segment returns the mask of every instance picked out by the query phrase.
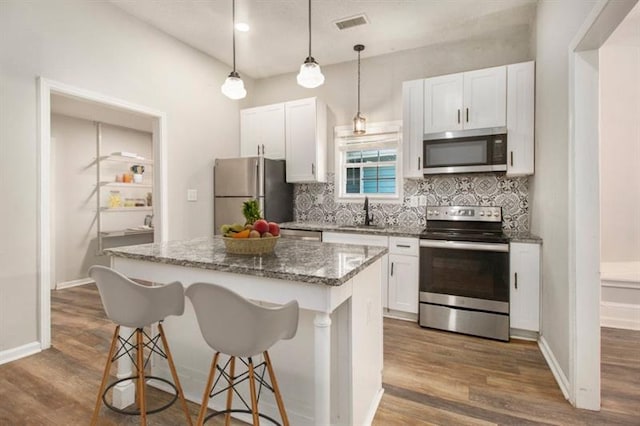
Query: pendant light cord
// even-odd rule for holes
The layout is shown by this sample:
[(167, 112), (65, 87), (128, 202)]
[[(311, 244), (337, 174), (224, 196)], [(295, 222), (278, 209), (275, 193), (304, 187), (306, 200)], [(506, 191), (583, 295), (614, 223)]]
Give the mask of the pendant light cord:
[(233, 57), (233, 72), (235, 75), (236, 71), (236, 61), (235, 40), (235, 0), (232, 0), (232, 35)]
[(311, 27), (311, 0), (309, 0), (308, 3), (308, 19), (309, 39), (309, 57), (312, 57), (311, 52), (311, 40), (312, 36)]
[(358, 51), (358, 83), (357, 102), (357, 114), (359, 117), (360, 113), (360, 51)]

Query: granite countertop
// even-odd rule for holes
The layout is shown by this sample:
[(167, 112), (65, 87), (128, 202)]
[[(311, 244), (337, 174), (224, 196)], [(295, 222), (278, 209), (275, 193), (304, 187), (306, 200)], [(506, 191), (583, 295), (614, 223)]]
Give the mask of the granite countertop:
[(412, 237), (418, 238), (423, 229), (421, 228), (402, 226), (371, 226), (369, 227), (353, 225), (342, 225), (321, 223), (305, 222), (285, 222), (280, 224), (280, 229), (301, 230), (329, 232), (360, 233), (364, 234), (389, 236)]
[(188, 240), (146, 244), (106, 249), (106, 253), (113, 256), (146, 261), (271, 278), (334, 286), (340, 286), (388, 252), (387, 248), (381, 247), (335, 244), (280, 238), (273, 253), (260, 256), (227, 254), (222, 237), (216, 236)]
[[(371, 227), (330, 224), (323, 223), (303, 222), (284, 222), (279, 225), (282, 229), (315, 231), (322, 232), (333, 232), (356, 233), (375, 235), (411, 237), (418, 238), (423, 230), (414, 227), (392, 226)], [(504, 234), (508, 237), (510, 242), (533, 243), (542, 244), (542, 238), (527, 231), (513, 231), (505, 230)]]

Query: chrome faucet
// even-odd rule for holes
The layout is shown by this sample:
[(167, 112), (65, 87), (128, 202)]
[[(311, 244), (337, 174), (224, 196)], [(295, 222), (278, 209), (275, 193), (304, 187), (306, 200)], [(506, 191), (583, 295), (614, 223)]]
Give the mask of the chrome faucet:
[(365, 196), (364, 205), (365, 217), (364, 226), (369, 226), (373, 225), (373, 214), (370, 215), (369, 210), (369, 201), (367, 196)]

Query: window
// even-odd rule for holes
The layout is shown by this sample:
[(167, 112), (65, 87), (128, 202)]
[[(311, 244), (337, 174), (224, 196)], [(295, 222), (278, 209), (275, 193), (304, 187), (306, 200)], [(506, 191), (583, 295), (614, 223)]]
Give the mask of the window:
[(400, 125), (395, 123), (383, 123), (381, 124), (370, 124), (368, 131), (365, 135), (357, 136), (353, 135), (350, 126), (345, 126), (335, 129), (336, 161), (336, 193), (339, 199), (360, 199), (365, 195), (371, 198), (382, 199), (399, 200), (402, 183), (400, 165), (401, 146)]

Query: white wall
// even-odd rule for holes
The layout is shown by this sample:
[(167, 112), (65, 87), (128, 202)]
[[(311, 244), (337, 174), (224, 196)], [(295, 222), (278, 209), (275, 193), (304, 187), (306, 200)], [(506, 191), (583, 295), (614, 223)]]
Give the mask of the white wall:
[(544, 242), (542, 248), (542, 334), (565, 376), (569, 377), (569, 355), (570, 351), (569, 318), (568, 199), (569, 195), (568, 172), (568, 46), (596, 2), (583, 0), (564, 0), (560, 1), (542, 1), (538, 3), (536, 26), (536, 96), (535, 157), (536, 167), (535, 174), (530, 180), (532, 232), (541, 236)]
[[(53, 114), (51, 120), (52, 145), (51, 149), (52, 165), (52, 191), (55, 195), (52, 199), (52, 241), (52, 250), (56, 284), (86, 278), (88, 268), (95, 264), (109, 265), (109, 258), (105, 255), (98, 256), (96, 209), (96, 165), (94, 161), (96, 154), (96, 126), (94, 122), (63, 115)], [(152, 138), (150, 133), (105, 124), (101, 124), (102, 144), (101, 156), (120, 151), (134, 152), (147, 158), (152, 159)], [(102, 214), (102, 230), (106, 231), (138, 226), (144, 224), (144, 215), (152, 213), (147, 211), (106, 214)], [(111, 162), (103, 162), (101, 166), (102, 181), (115, 181), (115, 173), (120, 174), (128, 171), (126, 164)], [(122, 198), (145, 198), (147, 189), (115, 188), (120, 191)], [(125, 242), (133, 244), (137, 241), (152, 242), (152, 236), (143, 239), (119, 238), (120, 246)], [(153, 167), (147, 167), (143, 175), (145, 182), (152, 182)], [(103, 188), (102, 206), (106, 205), (109, 188)]]
[[(68, 1), (53, 0), (45, 2), (0, 1), (0, 192), (3, 198), (0, 204), (0, 352), (37, 340), (37, 189), (36, 78), (40, 76), (166, 112), (168, 139), (168, 169), (169, 239), (193, 237), (212, 233), (212, 161), (213, 157), (238, 155), (238, 104), (223, 97), (219, 88), (229, 71), (229, 67), (138, 21), (106, 2)], [(186, 188), (199, 190), (199, 202), (186, 203)]]
[[(436, 45), (369, 58), (366, 57), (366, 47), (361, 60), (361, 110), (369, 122), (382, 122), (402, 119), (402, 82), (410, 80), (519, 62), (532, 59), (531, 46), (531, 29), (529, 25), (520, 25), (480, 38)], [(333, 156), (333, 125), (350, 125), (357, 108), (357, 56), (354, 51), (354, 61), (322, 67), (326, 82), (317, 89), (306, 89), (296, 85), (296, 74), (292, 73), (256, 80), (254, 89), (249, 92), (243, 107), (256, 106), (314, 96), (318, 97), (325, 101), (330, 111), (328, 123), (329, 146), (328, 171), (334, 171)]]
[(599, 51), (600, 59), (600, 171), (601, 191), (600, 195), (601, 223), (601, 262), (640, 261), (640, 61), (640, 29), (636, 29), (638, 36), (635, 44), (606, 43)]

